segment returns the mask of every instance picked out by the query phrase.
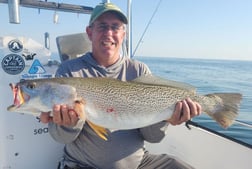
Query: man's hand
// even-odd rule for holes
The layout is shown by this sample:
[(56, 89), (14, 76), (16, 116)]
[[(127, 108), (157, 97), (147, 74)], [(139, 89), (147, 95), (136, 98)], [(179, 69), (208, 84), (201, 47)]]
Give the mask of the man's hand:
[(200, 115), (202, 110), (200, 104), (196, 102), (194, 102), (189, 98), (188, 98), (184, 100), (179, 102), (176, 104), (174, 112), (171, 118), (167, 120), (170, 124), (174, 125), (178, 125), (189, 120), (194, 117)]
[(40, 116), (40, 119), (42, 123), (54, 122), (55, 123), (59, 125), (68, 126), (75, 126), (80, 118), (81, 118), (84, 120), (85, 120), (84, 109), (84, 104), (83, 104), (80, 102), (76, 102), (74, 106), (72, 107), (70, 107), (66, 105), (54, 105), (53, 107), (52, 116), (47, 112), (42, 112)]

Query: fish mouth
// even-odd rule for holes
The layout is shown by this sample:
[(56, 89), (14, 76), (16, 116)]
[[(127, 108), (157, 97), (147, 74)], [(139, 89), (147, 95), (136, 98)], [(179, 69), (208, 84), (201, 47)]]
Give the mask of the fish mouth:
[(24, 104), (24, 103), (30, 99), (30, 96), (25, 94), (21, 89), (20, 85), (16, 85), (11, 83), (12, 84), (9, 84), (13, 93), (13, 104), (8, 107), (7, 110), (10, 111), (14, 110), (18, 108)]

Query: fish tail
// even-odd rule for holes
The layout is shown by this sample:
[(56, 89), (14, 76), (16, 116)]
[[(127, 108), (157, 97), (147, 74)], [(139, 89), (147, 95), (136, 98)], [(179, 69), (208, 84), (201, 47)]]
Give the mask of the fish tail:
[(242, 97), (243, 96), (239, 93), (216, 93), (212, 94), (209, 94), (205, 96), (211, 97), (215, 96), (214, 97), (218, 96), (222, 100), (214, 112), (205, 112), (208, 114), (215, 120), (224, 128), (226, 128), (233, 124), (234, 121), (238, 114), (239, 105), (241, 101)]
[(107, 130), (103, 127), (97, 125), (88, 120), (87, 121), (88, 124), (98, 136), (104, 140), (107, 141), (107, 136), (106, 138), (107, 134)]

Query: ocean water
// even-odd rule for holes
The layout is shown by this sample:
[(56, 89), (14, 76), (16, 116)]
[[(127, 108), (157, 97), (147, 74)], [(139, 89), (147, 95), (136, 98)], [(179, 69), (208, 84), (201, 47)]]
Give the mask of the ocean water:
[[(155, 57), (135, 57), (134, 59), (140, 60), (148, 65), (152, 72), (152, 73), (161, 77), (182, 82), (188, 83), (196, 87), (198, 94), (206, 94), (216, 92), (237, 92), (242, 94), (243, 98), (240, 106), (239, 113), (237, 120), (239, 120), (252, 126), (252, 61), (242, 61), (220, 60), (210, 60), (194, 59), (190, 59)], [(222, 129), (219, 125), (206, 115), (202, 114), (202, 115), (198, 117), (193, 119), (193, 121), (198, 123), (203, 126), (214, 130), (218, 132), (246, 143), (252, 145), (252, 128), (236, 123), (227, 129)]]

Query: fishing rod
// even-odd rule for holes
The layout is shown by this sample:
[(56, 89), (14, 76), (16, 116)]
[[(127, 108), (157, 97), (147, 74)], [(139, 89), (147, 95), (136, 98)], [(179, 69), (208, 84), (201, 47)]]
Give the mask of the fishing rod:
[[(234, 123), (238, 124), (242, 126), (252, 128), (252, 124), (250, 124), (250, 123), (239, 120), (234, 120)], [(190, 126), (189, 125), (191, 124), (195, 126), (202, 126), (200, 125), (196, 122), (190, 120), (185, 123), (185, 124), (188, 129), (190, 129)]]
[(239, 120), (235, 120), (234, 122), (240, 125), (247, 127), (252, 128), (252, 124), (250, 124), (246, 122)]
[(154, 17), (156, 13), (157, 12), (162, 0), (159, 0), (159, 2), (156, 7), (147, 25), (145, 28), (145, 29), (141, 37), (138, 42), (136, 47), (132, 55), (130, 56), (133, 57), (134, 56), (139, 46), (142, 41), (145, 34), (150, 24), (151, 24), (152, 20)]

